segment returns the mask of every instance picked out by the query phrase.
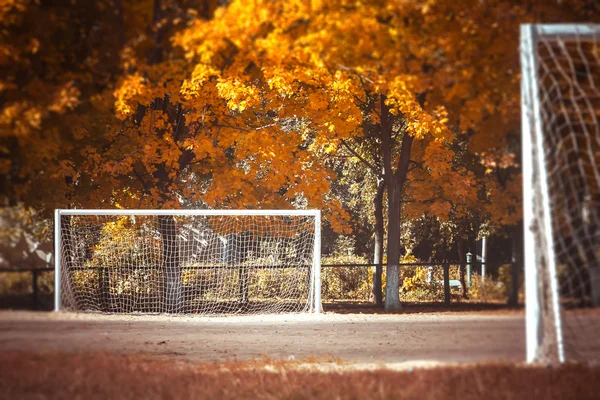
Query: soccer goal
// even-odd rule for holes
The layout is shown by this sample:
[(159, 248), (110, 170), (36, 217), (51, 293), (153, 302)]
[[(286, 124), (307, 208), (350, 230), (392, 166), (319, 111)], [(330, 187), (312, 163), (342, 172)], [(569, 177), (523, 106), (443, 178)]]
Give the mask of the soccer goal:
[(527, 351), (527, 361), (544, 361), (587, 360), (591, 348), (600, 346), (600, 124), (600, 25), (522, 25), (521, 32), (522, 101), (522, 150), (525, 253)]
[(230, 210), (55, 210), (55, 310), (92, 311), (115, 313), (178, 313), (203, 314), (321, 312), (320, 283), (320, 211), (312, 210), (277, 211), (251, 210), (238, 211)]

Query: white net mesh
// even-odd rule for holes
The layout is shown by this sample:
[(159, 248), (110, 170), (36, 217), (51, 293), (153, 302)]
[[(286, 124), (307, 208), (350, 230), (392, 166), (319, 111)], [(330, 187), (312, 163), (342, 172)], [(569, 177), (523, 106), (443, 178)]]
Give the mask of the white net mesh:
[[(533, 110), (532, 124), (538, 122), (542, 132), (534, 146), (533, 157), (541, 157), (541, 164), (534, 163), (534, 215), (536, 244), (538, 248), (538, 275), (544, 304), (540, 305), (541, 313), (552, 313), (548, 291), (556, 291), (558, 303), (562, 312), (559, 329), (545, 324), (546, 334), (562, 336), (565, 357), (569, 360), (589, 358), (600, 345), (600, 212), (600, 127), (598, 120), (600, 113), (600, 26), (563, 27), (559, 33), (551, 27), (537, 30), (532, 45), (535, 63), (533, 78), (537, 84), (538, 114)], [(543, 165), (544, 171), (535, 169), (536, 165)], [(557, 285), (552, 288), (552, 274)], [(553, 262), (548, 263), (547, 257), (553, 258)], [(544, 224), (545, 217), (550, 223)]]
[(75, 311), (94, 311), (118, 313), (192, 313), (199, 314), (300, 312), (309, 310), (313, 294), (314, 264), (315, 216), (297, 215), (273, 216), (251, 215), (61, 215), (60, 220), (60, 259), (61, 279), (60, 308)]

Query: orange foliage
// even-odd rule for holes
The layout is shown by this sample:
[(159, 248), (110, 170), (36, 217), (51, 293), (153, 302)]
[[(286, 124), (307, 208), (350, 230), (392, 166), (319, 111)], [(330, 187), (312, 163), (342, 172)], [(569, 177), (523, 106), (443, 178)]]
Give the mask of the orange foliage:
[[(508, 145), (513, 132), (518, 132), (519, 108), (518, 23), (527, 21), (591, 19), (600, 7), (592, 1), (567, 0), (558, 5), (540, 0), (529, 0), (520, 4), (498, 0), (457, 2), (449, 0), (403, 1), (392, 2), (347, 0), (313, 1), (232, 0), (227, 7), (218, 7), (219, 1), (170, 0), (129, 2), (117, 0), (75, 1), (60, 6), (48, 1), (12, 0), (0, 4), (0, 67), (5, 71), (0, 78), (0, 174), (4, 196), (46, 209), (57, 207), (185, 207), (272, 208), (307, 207), (321, 208), (337, 230), (346, 230), (347, 213), (330, 193), (330, 184), (337, 176), (322, 159), (337, 155), (343, 141), (363, 136), (365, 124), (382, 125), (382, 108), (388, 108), (398, 143), (405, 134), (416, 138), (411, 159), (418, 166), (409, 173), (404, 196), (417, 202), (403, 208), (406, 215), (434, 214), (444, 220), (476, 211), (492, 215), (498, 223), (513, 223), (518, 216), (518, 187), (515, 173), (501, 183), (493, 173), (484, 174), (456, 145), (458, 136), (468, 139), (469, 150), (482, 158), (491, 171), (515, 166)], [(398, 163), (399, 151), (392, 151), (394, 166)], [(383, 106), (373, 99), (386, 98)]]

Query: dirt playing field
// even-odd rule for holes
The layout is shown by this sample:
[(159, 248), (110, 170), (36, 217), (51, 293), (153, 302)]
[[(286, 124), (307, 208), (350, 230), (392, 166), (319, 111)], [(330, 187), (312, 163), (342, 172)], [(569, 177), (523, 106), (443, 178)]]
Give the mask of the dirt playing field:
[[(596, 399), (600, 386), (600, 366), (596, 364), (568, 364), (560, 366), (529, 365), (524, 363), (524, 322), (522, 312), (505, 310), (498, 312), (438, 312), (403, 314), (343, 314), (212, 317), (144, 315), (136, 316), (4, 311), (0, 316), (0, 398), (103, 399), (221, 398), (225, 399), (282, 398), (309, 399), (353, 398), (375, 399), (396, 398), (445, 399), (459, 397), (463, 399)], [(582, 352), (594, 360), (600, 359), (597, 337), (599, 319), (596, 312), (570, 316), (571, 322), (580, 321), (577, 333)]]
[(345, 363), (356, 363), (375, 366), (428, 365), (448, 362), (523, 361), (525, 356), (524, 333), (524, 322), (522, 314), (514, 313), (506, 315), (481, 313), (463, 314), (414, 314), (400, 315), (344, 314), (256, 316), (212, 317), (125, 316), (92, 314), (48, 313), (4, 311), (0, 313), (0, 351), (58, 351), (62, 352), (103, 351), (120, 354), (143, 354), (194, 361), (244, 360), (262, 357), (286, 360), (303, 360), (313, 358)]

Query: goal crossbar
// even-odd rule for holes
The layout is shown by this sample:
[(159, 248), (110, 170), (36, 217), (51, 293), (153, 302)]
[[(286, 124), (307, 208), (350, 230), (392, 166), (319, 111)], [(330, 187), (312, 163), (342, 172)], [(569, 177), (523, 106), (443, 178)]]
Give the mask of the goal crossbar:
[(125, 210), (115, 209), (56, 209), (57, 215), (103, 215), (107, 216), (134, 215), (145, 215), (154, 216), (163, 215), (186, 216), (279, 216), (312, 216), (320, 218), (320, 210), (212, 210), (161, 210), (139, 209), (129, 209)]

